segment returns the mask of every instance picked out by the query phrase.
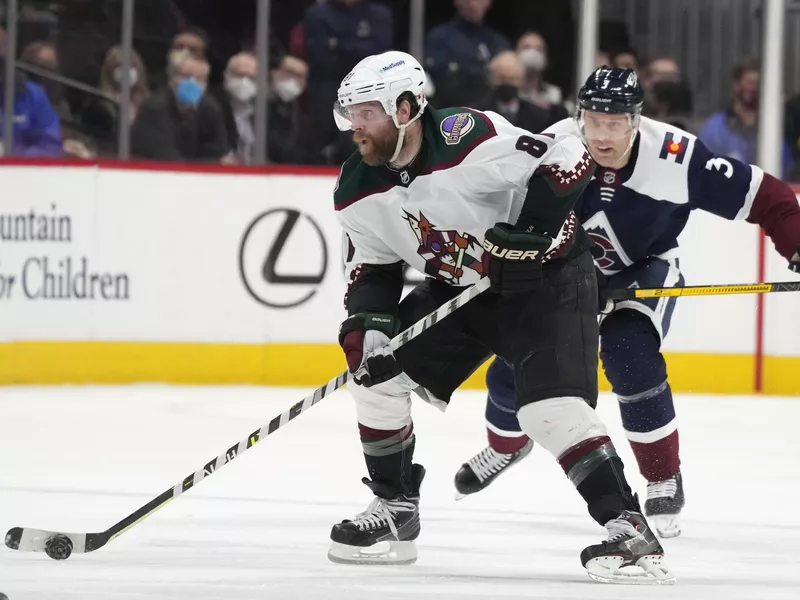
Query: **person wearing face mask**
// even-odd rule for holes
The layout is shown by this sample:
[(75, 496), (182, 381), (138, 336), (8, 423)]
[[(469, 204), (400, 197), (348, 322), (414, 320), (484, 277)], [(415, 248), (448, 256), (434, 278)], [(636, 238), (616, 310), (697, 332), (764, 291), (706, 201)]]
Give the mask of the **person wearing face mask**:
[[(270, 162), (285, 163), (309, 163), (308, 149), (314, 145), (300, 141), (306, 139), (307, 121), (298, 100), (306, 90), (308, 69), (306, 62), (292, 56), (286, 55), (277, 59), (275, 65), (270, 71), (270, 83), (268, 93), (268, 140), (267, 157)], [(255, 157), (256, 134), (255, 129), (255, 104), (258, 90), (257, 85), (258, 62), (256, 56), (248, 52), (243, 52), (230, 57), (224, 77), (223, 93), (218, 95), (224, 113), (230, 148), (237, 164), (251, 164)]]
[[(86, 100), (80, 112), (80, 121), (84, 132), (94, 140), (99, 155), (105, 157), (116, 157), (118, 148), (118, 136), (120, 121), (120, 107), (123, 81), (125, 75), (121, 67), (123, 58), (121, 46), (113, 46), (106, 54), (100, 73), (98, 87), (107, 98), (91, 97)], [(131, 100), (127, 120), (132, 124), (140, 108), (150, 95), (148, 86), (146, 69), (138, 52), (134, 51), (129, 75), (131, 86)]]
[[(524, 34), (519, 38), (516, 48), (518, 54), (525, 67), (525, 77), (520, 94), (522, 98), (550, 112), (555, 107), (564, 108), (559, 105), (563, 102), (563, 96), (560, 88), (544, 80), (543, 74), (547, 66), (547, 45), (542, 35), (532, 31)], [(551, 115), (551, 124), (568, 116), (565, 109), (562, 109)]]
[(551, 124), (548, 118), (548, 112), (533, 104), (521, 98), (519, 93), (525, 77), (525, 68), (517, 54), (510, 50), (499, 53), (489, 64), (489, 83), (492, 91), (489, 96), (474, 103), (475, 107), (481, 110), (489, 110), (499, 113), (513, 125), (537, 134)]
[(168, 63), (174, 67), (178, 65), (184, 55), (190, 55), (195, 58), (200, 59), (205, 59), (208, 46), (208, 36), (202, 29), (195, 27), (188, 27), (179, 32), (173, 37), (168, 56)]
[[(706, 121), (697, 135), (712, 152), (727, 155), (747, 163), (755, 163), (757, 148), (759, 81), (760, 69), (758, 59), (748, 58), (739, 63), (733, 70), (733, 100), (728, 108), (713, 115)], [(784, 143), (783, 152), (783, 174), (787, 175), (791, 167), (791, 152), (788, 145)]]
[(237, 164), (250, 164), (254, 161), (256, 136), (255, 127), (255, 103), (257, 92), (258, 61), (255, 55), (249, 52), (242, 52), (231, 57), (226, 66), (222, 89), (215, 91), (215, 95), (222, 109), (229, 143), (229, 162)]
[(273, 162), (282, 163), (308, 164), (322, 161), (321, 155), (314, 149), (318, 148), (313, 142), (312, 126), (301, 99), (307, 87), (308, 75), (308, 67), (304, 60), (289, 55), (282, 57), (274, 69), (270, 73), (270, 96), (268, 132), (268, 157)]
[(684, 82), (679, 65), (674, 58), (667, 56), (661, 56), (651, 59), (642, 72), (642, 84), (645, 90), (646, 98), (643, 114), (653, 119), (668, 123), (683, 129), (690, 129), (689, 123), (692, 111), (692, 92), (688, 85)]
[(131, 130), (131, 153), (140, 158), (168, 161), (204, 162), (220, 162), (228, 150), (228, 144), (223, 115), (218, 103), (206, 91), (210, 68), (206, 60), (186, 56), (175, 66), (169, 65), (167, 72), (169, 80), (168, 87), (151, 95), (140, 108)]

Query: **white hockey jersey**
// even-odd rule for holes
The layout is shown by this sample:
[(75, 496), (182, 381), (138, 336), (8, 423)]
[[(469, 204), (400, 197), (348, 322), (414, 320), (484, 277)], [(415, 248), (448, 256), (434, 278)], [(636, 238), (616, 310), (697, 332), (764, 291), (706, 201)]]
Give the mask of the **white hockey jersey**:
[[(473, 284), (483, 276), (482, 245), (485, 231), (499, 222), (516, 223), (527, 195), (529, 181), (536, 172), (545, 176), (556, 195), (585, 185), (592, 173), (593, 164), (580, 140), (572, 135), (536, 135), (513, 126), (499, 114), (459, 108), (442, 110), (427, 110), (422, 119), (424, 140), (421, 152), (411, 164), (399, 170), (365, 165), (357, 151), (344, 163), (335, 191), (335, 210), (346, 235), (345, 260), (349, 271), (361, 264), (388, 265), (403, 261), (421, 273), (458, 286)], [(561, 227), (560, 240), (568, 229), (559, 222), (556, 228)], [(541, 202), (555, 202), (556, 197), (542, 197)]]

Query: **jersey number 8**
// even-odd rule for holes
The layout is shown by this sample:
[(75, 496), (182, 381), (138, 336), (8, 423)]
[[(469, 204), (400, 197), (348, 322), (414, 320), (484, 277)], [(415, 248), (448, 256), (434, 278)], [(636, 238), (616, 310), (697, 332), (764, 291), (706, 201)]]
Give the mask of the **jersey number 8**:
[(527, 153), (537, 159), (542, 157), (548, 151), (548, 146), (546, 143), (528, 136), (522, 136), (517, 140), (516, 149)]

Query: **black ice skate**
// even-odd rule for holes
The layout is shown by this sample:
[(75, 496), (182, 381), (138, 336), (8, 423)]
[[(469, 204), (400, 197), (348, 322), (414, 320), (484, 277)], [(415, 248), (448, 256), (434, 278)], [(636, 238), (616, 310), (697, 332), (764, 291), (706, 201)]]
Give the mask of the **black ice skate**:
[(665, 538), (670, 538), (679, 536), (681, 532), (680, 513), (685, 504), (685, 499), (682, 482), (682, 476), (679, 471), (675, 476), (663, 481), (647, 483), (647, 499), (644, 506), (645, 513), (660, 537)]
[(587, 547), (581, 554), (581, 561), (591, 578), (602, 583), (647, 584), (675, 584), (675, 577), (670, 573), (663, 556), (664, 551), (641, 513), (626, 510), (622, 512), (618, 518), (610, 521), (605, 525), (609, 535), (608, 539), (601, 543)]
[(456, 500), (460, 500), (466, 496), (480, 491), (487, 487), (503, 472), (526, 457), (532, 451), (534, 443), (529, 439), (524, 447), (513, 453), (505, 454), (497, 452), (489, 445), (467, 462), (463, 464), (455, 476)]
[(367, 565), (376, 564), (389, 564), (398, 565), (413, 564), (417, 558), (416, 546), (414, 541), (420, 533), (419, 506), (419, 489), (426, 470), (419, 464), (412, 467), (412, 494), (406, 495), (398, 494), (381, 482), (373, 482), (366, 478), (361, 480), (375, 493), (376, 497), (364, 511), (351, 520), (345, 520), (333, 526), (331, 533), (332, 544), (327, 557), (334, 563)]

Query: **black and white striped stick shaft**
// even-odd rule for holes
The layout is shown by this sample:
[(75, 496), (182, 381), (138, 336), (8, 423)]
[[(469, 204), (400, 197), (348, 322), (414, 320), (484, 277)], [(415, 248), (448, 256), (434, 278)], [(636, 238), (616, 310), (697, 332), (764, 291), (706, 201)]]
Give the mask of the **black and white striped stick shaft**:
[[(44, 551), (47, 540), (54, 536), (69, 537), (74, 552), (85, 553), (100, 548), (184, 493), (295, 418), (344, 385), (350, 378), (350, 371), (346, 370), (337, 376), (245, 438), (208, 462), (202, 467), (104, 532), (96, 533), (70, 534), (15, 527), (6, 534), (6, 544), (10, 549), (33, 551)], [(488, 278), (484, 278), (401, 333), (390, 341), (389, 346), (395, 351), (452, 313), (488, 288), (490, 284)]]

